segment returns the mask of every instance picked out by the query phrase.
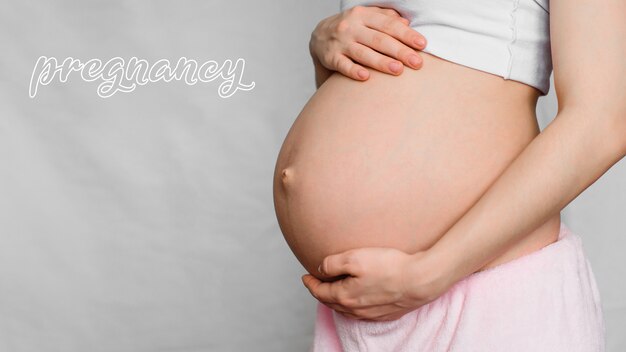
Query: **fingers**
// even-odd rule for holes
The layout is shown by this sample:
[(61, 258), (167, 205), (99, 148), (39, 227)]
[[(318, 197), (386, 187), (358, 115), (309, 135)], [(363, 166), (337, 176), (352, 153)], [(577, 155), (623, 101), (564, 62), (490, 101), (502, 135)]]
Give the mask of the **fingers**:
[(383, 33), (370, 29), (366, 29), (356, 35), (356, 42), (351, 45), (348, 49), (350, 54), (356, 61), (375, 68), (380, 71), (395, 74), (401, 74), (404, 64), (417, 70), (423, 63), (421, 57), (417, 54), (415, 50), (406, 46), (395, 39)]
[(357, 300), (346, 297), (346, 290), (343, 286), (344, 281), (341, 280), (329, 283), (321, 281), (311, 274), (302, 275), (302, 281), (311, 294), (319, 301), (343, 316), (353, 319), (360, 320), (370, 320), (374, 321), (395, 320), (407, 313), (403, 311), (398, 312), (398, 307), (394, 304), (365, 305), (357, 305)]
[(391, 36), (395, 38), (409, 47), (420, 50), (424, 49), (426, 45), (426, 40), (424, 36), (401, 22), (396, 18), (392, 16), (387, 16), (380, 13), (374, 13), (370, 16), (363, 17), (364, 24), (368, 27)]
[(312, 55), (326, 68), (333, 71), (337, 71), (350, 78), (361, 81), (369, 80), (370, 74), (369, 69), (372, 68), (382, 72), (394, 75), (401, 74), (405, 65), (415, 69), (422, 68), (422, 59), (416, 51), (424, 48), (425, 44), (416, 44), (416, 39), (425, 39), (423, 36), (409, 27), (410, 21), (402, 17), (395, 9), (372, 6), (355, 6), (320, 23), (312, 34), (309, 45)]
[(388, 16), (396, 18), (400, 20), (407, 25), (411, 22), (407, 19), (401, 16), (395, 9), (387, 8), (383, 8), (375, 6), (370, 7), (375, 11)]
[(334, 282), (323, 282), (311, 275), (307, 274), (302, 277), (302, 281), (312, 295), (318, 300), (322, 302), (334, 304), (341, 304), (343, 301), (339, 293), (340, 289), (341, 291), (342, 280)]
[(353, 79), (363, 81), (369, 79), (369, 71), (362, 66), (354, 62), (349, 58), (341, 54), (337, 54), (337, 57), (333, 60), (335, 60), (334, 66), (336, 70), (344, 75)]
[(384, 55), (376, 51), (365, 45), (355, 42), (347, 48), (347, 54), (355, 61), (364, 65), (375, 69), (382, 72), (396, 75), (401, 73), (403, 69), (403, 63), (390, 57)]
[(395, 10), (396, 9), (388, 8), (383, 8), (375, 6), (371, 6), (372, 9), (378, 12), (388, 16), (394, 17), (398, 19), (407, 25), (411, 22), (407, 19), (401, 16), (402, 15)]
[(349, 251), (341, 253), (327, 256), (322, 261), (318, 269), (320, 273), (326, 276), (331, 277), (339, 276), (345, 274), (351, 276), (357, 276), (357, 264), (354, 258)]

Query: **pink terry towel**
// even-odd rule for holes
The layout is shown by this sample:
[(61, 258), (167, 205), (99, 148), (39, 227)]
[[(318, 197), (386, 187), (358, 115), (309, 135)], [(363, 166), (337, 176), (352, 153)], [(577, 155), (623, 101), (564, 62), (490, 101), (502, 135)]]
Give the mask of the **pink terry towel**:
[(356, 320), (344, 317), (326, 306), (318, 302), (314, 340), (309, 352), (387, 352), (421, 351), (436, 352), (603, 352), (605, 348), (605, 325), (598, 288), (589, 262), (584, 253), (580, 236), (574, 233), (562, 221), (558, 241), (536, 251), (492, 268), (470, 275), (458, 282), (439, 298), (405, 315), (398, 320), (381, 322)]

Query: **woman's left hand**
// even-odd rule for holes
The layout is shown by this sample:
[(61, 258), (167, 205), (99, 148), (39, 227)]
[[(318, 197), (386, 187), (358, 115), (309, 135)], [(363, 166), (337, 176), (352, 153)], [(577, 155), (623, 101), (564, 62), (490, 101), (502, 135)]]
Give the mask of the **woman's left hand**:
[(302, 281), (316, 299), (343, 315), (355, 319), (377, 321), (395, 320), (435, 299), (447, 290), (449, 286), (441, 270), (427, 254), (427, 250), (410, 255), (394, 248), (371, 247), (354, 249), (328, 256), (323, 260), (319, 270), (324, 277), (348, 276), (331, 282), (325, 282), (309, 274), (302, 276)]

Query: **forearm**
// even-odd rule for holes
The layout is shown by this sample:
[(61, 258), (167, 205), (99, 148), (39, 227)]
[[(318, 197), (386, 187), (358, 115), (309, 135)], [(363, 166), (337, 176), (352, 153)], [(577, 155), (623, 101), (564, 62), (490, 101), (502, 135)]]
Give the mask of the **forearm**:
[(625, 155), (624, 143), (619, 139), (624, 137), (624, 123), (618, 121), (626, 116), (606, 116), (598, 110), (586, 112), (581, 109), (562, 110), (554, 121), (527, 146), (474, 205), (428, 252), (447, 285), (451, 285), (482, 267), (560, 211)]

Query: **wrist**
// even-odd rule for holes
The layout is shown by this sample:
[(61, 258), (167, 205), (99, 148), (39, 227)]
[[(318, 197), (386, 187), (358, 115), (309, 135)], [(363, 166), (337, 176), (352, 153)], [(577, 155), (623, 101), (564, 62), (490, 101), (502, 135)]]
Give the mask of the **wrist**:
[(458, 281), (453, 264), (449, 257), (443, 256), (429, 250), (418, 252), (412, 255), (413, 259), (410, 265), (409, 274), (411, 285), (409, 289), (417, 299), (434, 300), (446, 291)]

